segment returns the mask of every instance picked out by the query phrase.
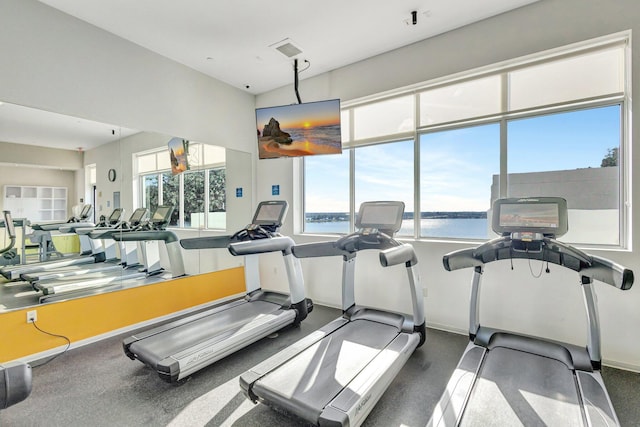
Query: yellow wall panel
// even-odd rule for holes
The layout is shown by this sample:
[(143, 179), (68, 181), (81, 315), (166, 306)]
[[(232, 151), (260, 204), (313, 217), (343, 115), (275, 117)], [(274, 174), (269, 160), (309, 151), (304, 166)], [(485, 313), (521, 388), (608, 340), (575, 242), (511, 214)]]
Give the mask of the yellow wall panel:
[(72, 343), (118, 329), (243, 292), (245, 288), (243, 267), (181, 278), (153, 284), (76, 299), (17, 310), (0, 314), (0, 363), (48, 350), (66, 344), (65, 340), (47, 335), (39, 331), (31, 324), (26, 324), (26, 311), (37, 310), (37, 325), (43, 330), (68, 337)]

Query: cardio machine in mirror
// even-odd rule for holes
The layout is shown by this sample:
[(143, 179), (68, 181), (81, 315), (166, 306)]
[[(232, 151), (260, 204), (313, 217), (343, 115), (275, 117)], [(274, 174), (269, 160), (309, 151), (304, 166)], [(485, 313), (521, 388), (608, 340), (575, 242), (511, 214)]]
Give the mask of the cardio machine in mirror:
[[(146, 192), (162, 192), (162, 176), (157, 188), (149, 188), (141, 174), (134, 174), (132, 167), (132, 158), (136, 151), (163, 149), (169, 163), (167, 143), (172, 137), (161, 134), (126, 130), (115, 126), (94, 123), (95, 126), (108, 127), (114, 138), (92, 149), (60, 150), (48, 148), (47, 156), (34, 156), (34, 150), (42, 150), (42, 147), (27, 146), (17, 141), (13, 142), (0, 131), (0, 146), (4, 145), (3, 153), (12, 153), (9, 161), (20, 166), (7, 166), (7, 173), (0, 177), (1, 198), (0, 211), (7, 205), (4, 188), (8, 185), (35, 188), (50, 186), (66, 189), (67, 198), (65, 203), (57, 201), (68, 215), (62, 215), (65, 219), (71, 217), (72, 208), (80, 200), (92, 205), (93, 213), (88, 219), (89, 223), (97, 223), (101, 216), (109, 217), (116, 207), (111, 195), (115, 193), (122, 195), (119, 202), (125, 213), (118, 226), (126, 223), (135, 212), (133, 207), (141, 204), (133, 199)], [(199, 226), (176, 228), (171, 223), (164, 226), (176, 234), (176, 238), (203, 236), (232, 232), (248, 222), (252, 212), (252, 154), (229, 149), (222, 149), (225, 153), (224, 162), (216, 166), (225, 168), (226, 188), (224, 207), (226, 229), (207, 229)], [(0, 312), (39, 305), (44, 292), (35, 288), (27, 281), (10, 281), (0, 276)], [(186, 274), (192, 275), (214, 271), (234, 266), (225, 258), (234, 259), (230, 255), (202, 252), (196, 256), (190, 256), (185, 263)], [(20, 114), (33, 117), (20, 132), (29, 133), (28, 127), (42, 127), (46, 117), (56, 120), (75, 122), (82, 119), (16, 106), (21, 109)], [(118, 276), (103, 280), (108, 284), (92, 292), (45, 298), (47, 304), (63, 300), (122, 289), (121, 284), (126, 282), (124, 269)], [(147, 257), (169, 265), (166, 248), (152, 248), (149, 242), (141, 250), (145, 253), (140, 257)], [(16, 252), (22, 252), (22, 221), (30, 221), (25, 212), (16, 210), (13, 214), (14, 223), (18, 225)], [(15, 129), (16, 121), (5, 109), (0, 111), (0, 129)], [(92, 254), (100, 245), (105, 252), (112, 251), (111, 244), (95, 243), (87, 246)], [(206, 187), (202, 185), (201, 190), (190, 193), (189, 197), (204, 200), (208, 195), (204, 193)], [(4, 246), (6, 229), (0, 219), (0, 246)], [(79, 269), (77, 276), (99, 276), (98, 274)], [(205, 168), (195, 163), (189, 172), (199, 173)], [(177, 211), (184, 214), (184, 208), (175, 203)], [(38, 164), (33, 163), (33, 158), (44, 159)], [(48, 141), (42, 141), (42, 146), (52, 146)], [(126, 249), (125, 256), (131, 256), (131, 249)], [(57, 203), (52, 199), (39, 203)], [(19, 182), (8, 177), (21, 177)], [(25, 228), (25, 233), (31, 233), (31, 228)], [(30, 200), (25, 199), (25, 203), (37, 203)], [(55, 279), (61, 284), (64, 279)]]

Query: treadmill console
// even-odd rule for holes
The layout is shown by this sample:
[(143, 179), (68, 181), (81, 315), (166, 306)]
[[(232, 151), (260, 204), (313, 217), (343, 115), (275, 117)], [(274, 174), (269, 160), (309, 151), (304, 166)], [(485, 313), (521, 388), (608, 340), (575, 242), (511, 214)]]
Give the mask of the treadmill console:
[(108, 219), (108, 224), (113, 225), (117, 223), (120, 219), (124, 211), (122, 208), (116, 208), (111, 214)]
[(261, 227), (271, 232), (277, 231), (282, 225), (288, 209), (288, 203), (284, 200), (278, 200), (274, 201), (264, 201), (259, 203), (251, 223), (247, 228), (247, 230), (254, 230)]
[(134, 211), (129, 219), (129, 224), (131, 227), (135, 227), (139, 225), (144, 220), (148, 213), (148, 210), (145, 208), (139, 208)]
[(376, 234), (378, 231), (387, 234), (390, 238), (401, 228), (405, 206), (403, 202), (399, 201), (378, 201), (374, 202), (363, 202), (356, 217), (355, 225), (361, 235)]
[(173, 212), (175, 207), (172, 205), (159, 205), (154, 212), (150, 220), (150, 224), (153, 229), (157, 230), (161, 230), (165, 228), (169, 223)]
[(88, 219), (92, 211), (92, 205), (88, 204), (85, 204), (79, 216), (80, 221)]
[(517, 251), (538, 252), (542, 251), (542, 242), (545, 237), (554, 238), (564, 235), (568, 230), (568, 217), (566, 200), (559, 197), (540, 197), (536, 198), (515, 198), (499, 199), (494, 202), (493, 211), (492, 227), (495, 232), (503, 236), (510, 236), (512, 241), (512, 248)]

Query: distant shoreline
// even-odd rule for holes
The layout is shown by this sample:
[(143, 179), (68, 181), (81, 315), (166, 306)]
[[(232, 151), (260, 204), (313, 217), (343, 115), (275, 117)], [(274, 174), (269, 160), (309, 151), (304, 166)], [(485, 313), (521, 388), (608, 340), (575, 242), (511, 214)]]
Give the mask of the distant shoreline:
[[(422, 219), (487, 219), (487, 211), (472, 211), (452, 212), (440, 211), (428, 212), (421, 212), (420, 217)], [(346, 212), (330, 213), (317, 213), (309, 212), (305, 214), (305, 221), (310, 222), (344, 222), (349, 221), (349, 216)], [(405, 212), (402, 219), (409, 220), (415, 219), (414, 218), (413, 212)]]

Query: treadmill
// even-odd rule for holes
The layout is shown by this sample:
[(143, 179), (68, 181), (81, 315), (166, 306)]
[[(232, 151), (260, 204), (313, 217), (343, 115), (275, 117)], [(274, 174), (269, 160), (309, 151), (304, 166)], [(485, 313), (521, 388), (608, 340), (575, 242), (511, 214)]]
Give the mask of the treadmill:
[[(254, 402), (260, 402), (310, 424), (325, 426), (357, 426), (362, 423), (416, 348), (424, 343), (426, 334), (422, 290), (416, 265), (417, 261), (413, 246), (396, 241), (393, 237), (402, 224), (404, 206), (403, 202), (366, 202), (361, 204), (356, 223), (358, 231), (336, 241), (305, 244), (293, 247), (294, 256), (303, 258), (330, 256), (343, 256), (342, 301), (343, 315), (239, 376), (240, 384), (245, 395)], [(401, 314), (356, 305), (354, 289), (355, 263), (357, 253), (362, 250), (377, 250), (382, 267), (402, 265), (406, 268), (414, 315)], [(390, 283), (391, 292), (395, 292), (397, 283)]]
[[(554, 239), (567, 232), (567, 207), (565, 199), (553, 197), (538, 197), (518, 199), (498, 199), (493, 206), (492, 229), (501, 236), (474, 248), (459, 250), (443, 256), (445, 270), (452, 271), (465, 268), (473, 268), (470, 308), (469, 342), (427, 426), (503, 426), (507, 425), (594, 426), (618, 426), (619, 423), (600, 373), (601, 363), (599, 322), (593, 281), (597, 280), (622, 290), (627, 290), (632, 286), (634, 278), (632, 271), (610, 260), (585, 253), (565, 243)], [(542, 263), (553, 263), (577, 272), (583, 293), (589, 327), (586, 348), (488, 328), (479, 323), (479, 304), (480, 284), (485, 264), (495, 261), (512, 259), (538, 260)]]
[[(51, 231), (59, 231), (59, 227), (74, 223), (84, 223), (88, 226), (94, 226), (89, 222), (89, 218), (93, 212), (93, 208), (91, 204), (84, 204), (78, 216), (72, 216), (66, 221), (49, 222), (30, 224), (33, 231), (29, 236), (31, 243), (38, 243), (39, 249), (39, 261), (42, 262), (50, 260), (52, 253), (59, 257), (65, 257), (65, 255), (57, 251), (53, 242), (51, 235)], [(87, 254), (91, 252), (88, 240), (80, 238), (80, 254)]]
[[(88, 278), (84, 277), (73, 277), (58, 281), (54, 280), (34, 283), (35, 288), (42, 291), (43, 295), (39, 299), (40, 304), (80, 296), (91, 295), (102, 292), (143, 284), (148, 284), (171, 278), (177, 278), (185, 275), (183, 260), (179, 245), (177, 235), (172, 231), (165, 230), (174, 209), (173, 205), (159, 205), (150, 219), (142, 223), (138, 227), (128, 230), (119, 229), (115, 230), (94, 230), (89, 233), (90, 238), (104, 238), (106, 232), (117, 242), (139, 242), (143, 262), (142, 266), (99, 273)], [(160, 251), (159, 242), (164, 242), (170, 266), (171, 274), (167, 274), (160, 262)]]
[[(293, 240), (278, 233), (286, 214), (288, 205), (286, 201), (263, 201), (258, 206), (250, 225), (231, 236), (200, 237), (181, 240), (182, 248), (190, 249), (227, 248), (235, 256), (245, 255), (245, 273), (246, 293), (244, 297), (197, 313), (187, 317), (134, 335), (123, 341), (124, 353), (133, 360), (138, 359), (156, 371), (162, 379), (168, 382), (176, 382), (238, 350), (287, 326), (299, 324), (313, 308), (312, 301), (305, 298), (300, 262), (291, 253)], [(259, 253), (282, 252), (291, 295), (261, 289), (258, 263)]]
[[(117, 247), (116, 242), (111, 238), (112, 233), (116, 233), (121, 231), (125, 231), (139, 224), (141, 220), (148, 212), (146, 208), (140, 208), (136, 210), (126, 222), (121, 220), (123, 212), (123, 208), (116, 208), (108, 218), (101, 222), (95, 227), (89, 227), (81, 225), (61, 228), (61, 230), (67, 230), (82, 235), (89, 236), (91, 232), (102, 232), (99, 237), (103, 243), (105, 255), (105, 261), (89, 264), (77, 265), (38, 272), (21, 274), (21, 279), (28, 282), (37, 290), (39, 289), (36, 284), (50, 283), (50, 281), (57, 281), (74, 276), (110, 272), (120, 271), (128, 266), (122, 256), (122, 249)], [(94, 233), (91, 237), (99, 238)]]
[[(15, 218), (11, 217), (13, 222), (11, 226), (14, 234), (16, 234), (16, 227), (21, 227), (21, 241), (20, 248), (15, 247), (16, 243), (15, 241), (9, 246), (0, 251), (0, 267), (18, 264), (25, 264), (27, 261), (26, 247), (27, 248), (25, 240), (26, 238), (25, 234), (26, 228), (30, 223), (26, 218)], [(6, 235), (11, 239), (9, 235), (9, 230), (7, 228), (5, 220), (0, 220), (0, 228), (3, 228), (7, 229)], [(10, 211), (7, 211), (10, 215)], [(16, 239), (17, 241), (17, 234)]]
[[(66, 267), (76, 265), (100, 262), (105, 261), (105, 255), (101, 245), (96, 246), (92, 244), (90, 245), (91, 249), (87, 250), (86, 245), (80, 244), (86, 248), (79, 254), (70, 256), (65, 256), (55, 260), (44, 261), (22, 265), (7, 266), (0, 268), (0, 274), (10, 281), (20, 280), (22, 274), (32, 273), (46, 271), (52, 269)], [(82, 224), (83, 227), (93, 227), (94, 225), (90, 223), (81, 223), (77, 218), (73, 218), (66, 222), (62, 223), (40, 224), (32, 224), (31, 227), (35, 230), (41, 232), (41, 252), (42, 250), (42, 245), (48, 245), (51, 241), (50, 231), (57, 231), (62, 227), (67, 226), (71, 223), (75, 223)], [(84, 205), (89, 207), (89, 213), (91, 210), (91, 205)], [(79, 239), (83, 240), (82, 235)]]

